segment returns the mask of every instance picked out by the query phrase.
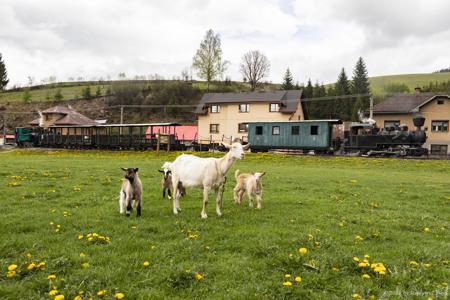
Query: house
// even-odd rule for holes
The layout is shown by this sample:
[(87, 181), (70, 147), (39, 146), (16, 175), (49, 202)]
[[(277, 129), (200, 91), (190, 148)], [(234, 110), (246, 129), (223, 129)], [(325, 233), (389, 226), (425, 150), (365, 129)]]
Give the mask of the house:
[(217, 143), (231, 140), (235, 138), (240, 138), (246, 142), (248, 135), (248, 122), (303, 120), (304, 118), (301, 102), (302, 90), (281, 90), (283, 91), (259, 92), (221, 93), (208, 93), (203, 96), (195, 111), (198, 117), (198, 139), (200, 143), (207, 143), (212, 142)]
[(69, 126), (92, 125), (96, 125), (97, 122), (81, 114), (74, 110), (70, 107), (60, 106), (56, 106), (41, 112), (42, 116), (28, 123), (29, 125), (36, 126), (40, 126), (46, 128), (53, 125), (58, 126)]
[(416, 94), (400, 94), (393, 96), (382, 102), (374, 106), (373, 111), (373, 119), (377, 122), (377, 126), (382, 128), (398, 126), (402, 124), (407, 125), (410, 130), (415, 129), (412, 119), (417, 115), (421, 115), (426, 119), (424, 127), (428, 137), (426, 144), (423, 146), (430, 150), (431, 154), (448, 154), (450, 149), (450, 134), (449, 130), (450, 110), (450, 95), (431, 93), (422, 93), (420, 88), (416, 88)]

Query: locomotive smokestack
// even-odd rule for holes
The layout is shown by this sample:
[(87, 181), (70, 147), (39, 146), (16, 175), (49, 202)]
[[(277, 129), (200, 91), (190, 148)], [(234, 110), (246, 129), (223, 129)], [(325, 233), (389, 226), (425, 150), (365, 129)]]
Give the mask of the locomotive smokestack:
[(425, 118), (421, 116), (417, 116), (413, 118), (413, 123), (415, 127), (416, 125), (417, 129), (417, 130), (421, 130), (421, 128), (424, 124), (425, 120)]
[(420, 95), (421, 93), (421, 88), (420, 87), (416, 87), (415, 90), (416, 95)]

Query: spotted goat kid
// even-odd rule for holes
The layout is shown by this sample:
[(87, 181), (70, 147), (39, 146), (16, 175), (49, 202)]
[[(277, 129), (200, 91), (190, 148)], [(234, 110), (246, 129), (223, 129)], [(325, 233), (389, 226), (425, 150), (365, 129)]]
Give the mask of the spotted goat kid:
[(244, 192), (248, 192), (247, 193), (249, 200), (249, 206), (253, 208), (253, 195), (256, 195), (257, 208), (261, 210), (261, 203), (263, 187), (262, 184), (262, 177), (267, 173), (263, 172), (261, 173), (257, 172), (255, 173), (253, 172), (249, 174), (247, 173), (240, 173), (240, 170), (236, 170), (235, 173), (236, 185), (234, 189), (234, 199), (235, 203), (241, 204)]
[(142, 195), (143, 191), (141, 181), (138, 175), (138, 168), (121, 168), (125, 173), (120, 193), (120, 213), (122, 214), (126, 212), (126, 216), (129, 217), (132, 209), (132, 201), (134, 200), (136, 205), (137, 215), (138, 217), (141, 216)]
[[(168, 199), (170, 202), (172, 196), (171, 192), (172, 186), (172, 178), (170, 168), (171, 163), (169, 162), (165, 162), (162, 167), (162, 170), (158, 170), (158, 172), (162, 173), (163, 177), (161, 181), (161, 185), (163, 193), (162, 192), (162, 197), (165, 198), (166, 192), (167, 190)], [(186, 192), (184, 187), (182, 185), (180, 181), (178, 184), (178, 188), (180, 191), (181, 196), (185, 196)]]

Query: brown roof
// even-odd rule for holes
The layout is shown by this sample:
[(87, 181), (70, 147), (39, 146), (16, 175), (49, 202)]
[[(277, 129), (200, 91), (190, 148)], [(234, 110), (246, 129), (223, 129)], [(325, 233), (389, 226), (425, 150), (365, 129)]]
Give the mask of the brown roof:
[(418, 94), (400, 94), (393, 96), (382, 102), (374, 106), (373, 111), (375, 113), (409, 113), (414, 112), (419, 109), (419, 107), (436, 98), (443, 97), (450, 97), (447, 95), (432, 93), (420, 93)]
[(211, 104), (240, 103), (259, 103), (263, 102), (280, 103), (281, 105), (280, 112), (290, 113), (295, 112), (302, 95), (302, 90), (280, 90), (282, 91), (262, 92), (251, 92), (229, 93), (205, 93), (194, 112), (198, 114), (203, 114), (207, 113), (207, 109)]
[[(71, 108), (63, 106), (56, 106), (43, 111), (42, 112), (43, 115), (48, 114), (59, 114), (64, 115), (60, 119), (56, 120), (52, 125), (96, 125), (97, 123), (93, 120), (79, 113)], [(40, 117), (28, 123), (31, 125), (39, 125)]]

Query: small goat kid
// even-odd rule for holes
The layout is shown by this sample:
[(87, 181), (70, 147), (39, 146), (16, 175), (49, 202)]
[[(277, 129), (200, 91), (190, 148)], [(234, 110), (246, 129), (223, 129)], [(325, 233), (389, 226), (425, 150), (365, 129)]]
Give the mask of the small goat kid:
[(120, 213), (122, 214), (126, 211), (126, 216), (130, 216), (132, 208), (132, 201), (134, 200), (136, 204), (137, 216), (141, 216), (142, 194), (143, 193), (142, 184), (137, 172), (138, 172), (138, 168), (121, 168), (125, 173), (125, 177), (123, 181), (120, 193)]
[[(172, 182), (172, 178), (170, 168), (169, 170), (171, 163), (169, 162), (165, 162), (162, 167), (162, 170), (158, 170), (158, 172), (163, 173), (163, 179), (161, 180), (161, 184), (163, 193), (162, 195), (164, 199), (167, 190), (168, 199), (170, 202), (172, 195), (171, 196)], [(180, 181), (178, 187), (180, 190), (181, 196), (185, 196), (185, 190), (183, 186), (182, 186)]]
[(231, 145), (224, 145), (229, 151), (226, 155), (221, 158), (201, 158), (191, 155), (183, 154), (177, 157), (175, 161), (171, 164), (170, 169), (172, 172), (172, 185), (174, 189), (173, 206), (173, 213), (177, 215), (180, 210), (179, 200), (181, 195), (180, 190), (175, 188), (181, 183), (184, 188), (193, 187), (203, 188), (203, 206), (201, 214), (201, 218), (207, 218), (206, 208), (208, 201), (208, 194), (211, 189), (215, 191), (216, 205), (216, 214), (221, 217), (221, 206), (222, 194), (226, 180), (225, 175), (236, 160), (244, 158), (244, 150), (248, 149), (249, 145), (243, 146), (240, 142), (235, 142)]
[(241, 204), (244, 192), (246, 191), (249, 199), (249, 206), (253, 208), (253, 195), (256, 195), (257, 209), (261, 209), (261, 203), (263, 187), (262, 186), (262, 177), (266, 174), (265, 172), (261, 173), (253, 173), (249, 174), (243, 173), (242, 175), (238, 169), (235, 173), (236, 185), (233, 191), (234, 191), (234, 199), (235, 203)]

